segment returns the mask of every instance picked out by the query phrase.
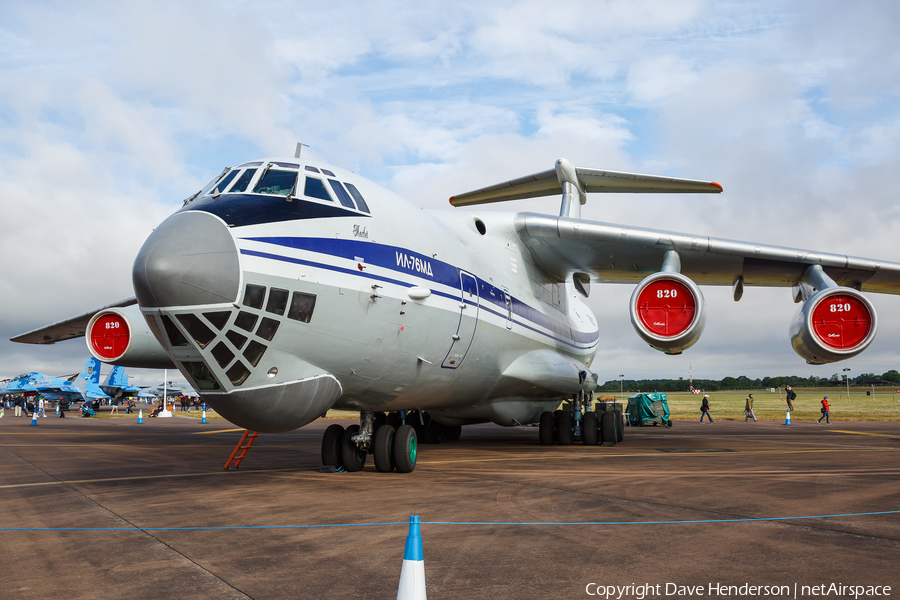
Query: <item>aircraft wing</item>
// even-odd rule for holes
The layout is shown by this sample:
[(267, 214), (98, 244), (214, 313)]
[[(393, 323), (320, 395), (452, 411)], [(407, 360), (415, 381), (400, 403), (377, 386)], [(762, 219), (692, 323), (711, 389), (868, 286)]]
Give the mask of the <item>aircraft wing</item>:
[(681, 261), (681, 272), (699, 284), (712, 285), (733, 285), (740, 277), (744, 286), (791, 287), (798, 284), (806, 268), (818, 264), (837, 284), (868, 292), (900, 294), (900, 264), (829, 253), (736, 241), (718, 238), (531, 213), (518, 213), (514, 221), (520, 238), (530, 251), (537, 265), (549, 274), (564, 280), (576, 273), (588, 274), (593, 281), (616, 283), (635, 283), (661, 270), (665, 251), (677, 250)]
[(14, 342), (38, 344), (51, 344), (61, 341), (83, 337), (87, 326), (91, 318), (98, 312), (111, 308), (120, 308), (130, 306), (137, 303), (136, 297), (132, 297), (90, 311), (10, 338)]

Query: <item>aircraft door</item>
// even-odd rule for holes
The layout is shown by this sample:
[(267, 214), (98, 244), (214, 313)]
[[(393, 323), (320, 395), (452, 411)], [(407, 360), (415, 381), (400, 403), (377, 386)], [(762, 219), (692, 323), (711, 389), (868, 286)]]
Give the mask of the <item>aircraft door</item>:
[(466, 355), (472, 343), (477, 325), (480, 302), (477, 281), (473, 275), (460, 271), (460, 278), (461, 282), (460, 315), (457, 330), (453, 337), (453, 342), (442, 364), (443, 368), (455, 369), (459, 367)]

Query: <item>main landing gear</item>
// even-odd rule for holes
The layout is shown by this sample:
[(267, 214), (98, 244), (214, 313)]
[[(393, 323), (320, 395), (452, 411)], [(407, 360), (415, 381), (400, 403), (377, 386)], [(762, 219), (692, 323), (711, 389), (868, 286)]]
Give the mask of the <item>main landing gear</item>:
[(598, 402), (594, 411), (590, 411), (592, 400), (592, 394), (582, 392), (568, 401), (564, 409), (553, 412), (547, 411), (541, 414), (539, 425), (539, 440), (542, 445), (570, 445), (580, 440), (584, 445), (615, 445), (624, 440), (624, 423), (620, 405), (612, 402)]
[(373, 455), (375, 465), (377, 472), (390, 472), (395, 469), (402, 474), (414, 471), (417, 457), (418, 437), (416, 430), (411, 424), (402, 422), (401, 416), (397, 413), (386, 414), (361, 411), (360, 425), (351, 425), (346, 428), (338, 424), (332, 424), (325, 431), (322, 441), (322, 462), (324, 466), (342, 467), (347, 472), (358, 472), (364, 467), (368, 454)]

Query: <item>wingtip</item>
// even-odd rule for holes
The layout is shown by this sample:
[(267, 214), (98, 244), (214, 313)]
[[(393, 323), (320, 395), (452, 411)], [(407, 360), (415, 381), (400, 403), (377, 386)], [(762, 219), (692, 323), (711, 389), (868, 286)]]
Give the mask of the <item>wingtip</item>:
[(722, 192), (723, 190), (723, 186), (720, 184), (716, 182), (711, 182), (710, 185), (715, 187), (718, 188), (719, 192)]

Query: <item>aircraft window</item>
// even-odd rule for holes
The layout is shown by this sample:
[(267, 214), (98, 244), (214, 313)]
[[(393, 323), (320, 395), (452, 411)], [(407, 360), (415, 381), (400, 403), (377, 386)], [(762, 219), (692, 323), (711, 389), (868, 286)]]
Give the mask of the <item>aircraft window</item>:
[(247, 168), (253, 168), (261, 166), (263, 163), (260, 161), (254, 161), (252, 162), (248, 162), (237, 166), (236, 169)]
[(165, 330), (171, 346), (176, 347), (181, 347), (190, 346), (190, 344), (174, 323), (168, 315), (163, 315), (162, 318)]
[(316, 198), (333, 202), (332, 198), (329, 195), (321, 179), (311, 177), (307, 176), (305, 185), (304, 194), (308, 197)]
[(291, 319), (304, 322), (309, 323), (315, 308), (316, 296), (314, 295), (297, 292), (294, 292), (292, 299), (290, 309), (287, 316)]
[(279, 326), (278, 321), (269, 318), (263, 317), (256, 333), (256, 335), (271, 342)]
[(191, 200), (197, 197), (202, 196), (206, 194), (211, 191), (218, 182), (222, 180), (223, 176), (229, 173), (232, 169), (226, 168), (212, 180), (200, 191), (189, 198)]
[(265, 345), (252, 340), (243, 354), (246, 359), (250, 362), (253, 367), (256, 367), (267, 349)]
[(217, 182), (211, 191), (213, 194), (216, 190), (219, 193), (223, 193), (228, 187), (228, 186), (233, 180), (240, 172), (240, 169), (235, 169), (226, 174), (222, 179)]
[(270, 291), (269, 298), (266, 307), (267, 312), (279, 315), (283, 315), (287, 304), (289, 292), (283, 289), (273, 288)]
[(269, 169), (260, 179), (253, 190), (253, 193), (268, 194), (283, 196), (288, 196), (294, 188), (297, 177), (297, 171), (287, 171), (283, 170)]
[(211, 352), (214, 357), (221, 368), (225, 368), (234, 358), (233, 352), (222, 342), (221, 342), (215, 346)]
[(231, 382), (235, 386), (241, 386), (250, 374), (249, 370), (238, 360), (233, 367), (226, 372), (226, 374)]
[(346, 182), (346, 186), (350, 193), (356, 201), (357, 204), (360, 210), (366, 213), (370, 213), (369, 207), (367, 205), (361, 194), (356, 187), (352, 184)]
[(230, 193), (240, 193), (246, 191), (249, 184), (256, 172), (256, 169), (248, 169), (243, 173), (235, 184), (229, 192)]
[(204, 363), (200, 362), (182, 362), (182, 367), (191, 380), (192, 387), (199, 391), (219, 390), (220, 386)]
[(317, 168), (310, 166), (305, 166), (305, 170), (308, 171), (316, 173), (319, 173), (319, 170)]
[(252, 331), (255, 324), (258, 318), (257, 315), (241, 311), (236, 318), (235, 323), (236, 326), (247, 331)]
[(321, 172), (326, 175), (330, 177), (337, 177), (330, 171), (325, 169), (321, 169)]
[(194, 314), (185, 314), (181, 315), (177, 315), (177, 318), (197, 343), (201, 349), (205, 348), (215, 337), (216, 334), (210, 329)]
[(224, 312), (204, 313), (203, 312), (203, 316), (218, 329), (221, 330), (226, 326), (229, 319), (232, 313), (228, 311), (222, 311)]
[(226, 333), (226, 337), (239, 351), (246, 342), (248, 338), (244, 336), (233, 330)]
[(265, 295), (266, 288), (262, 286), (252, 284), (248, 284), (245, 289), (244, 305), (251, 308), (261, 309)]
[(349, 208), (355, 209), (356, 208), (352, 200), (338, 180), (329, 179), (328, 181), (335, 193), (338, 197), (341, 204)]
[(299, 164), (295, 163), (272, 162), (271, 165), (288, 169), (299, 170)]

